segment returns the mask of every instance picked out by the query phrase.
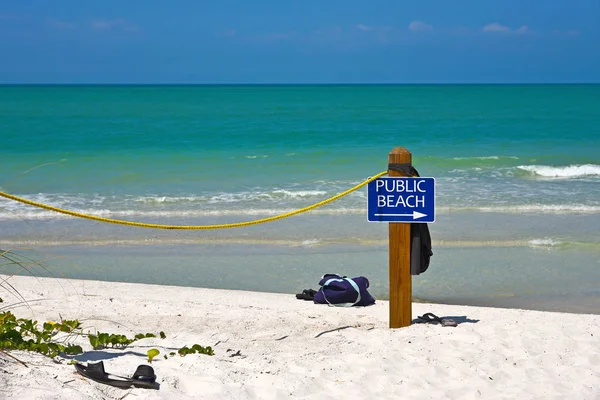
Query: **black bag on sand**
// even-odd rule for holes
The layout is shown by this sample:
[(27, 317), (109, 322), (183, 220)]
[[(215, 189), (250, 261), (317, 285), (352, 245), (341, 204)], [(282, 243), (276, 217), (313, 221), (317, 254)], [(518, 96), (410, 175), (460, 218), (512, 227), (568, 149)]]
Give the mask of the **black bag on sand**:
[(334, 274), (325, 274), (319, 283), (321, 287), (314, 296), (314, 303), (348, 307), (353, 306), (367, 306), (375, 303), (375, 298), (368, 292), (369, 282), (367, 278), (362, 276), (353, 278), (349, 278)]

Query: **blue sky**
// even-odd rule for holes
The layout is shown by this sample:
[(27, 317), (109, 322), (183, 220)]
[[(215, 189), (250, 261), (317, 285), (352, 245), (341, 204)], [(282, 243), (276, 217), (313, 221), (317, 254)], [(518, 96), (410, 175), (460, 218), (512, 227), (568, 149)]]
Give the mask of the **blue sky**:
[(97, 1), (65, 0), (3, 0), (0, 4), (0, 83), (431, 83), (600, 82), (600, 0), (418, 0), (344, 0), (212, 0), (109, 0)]

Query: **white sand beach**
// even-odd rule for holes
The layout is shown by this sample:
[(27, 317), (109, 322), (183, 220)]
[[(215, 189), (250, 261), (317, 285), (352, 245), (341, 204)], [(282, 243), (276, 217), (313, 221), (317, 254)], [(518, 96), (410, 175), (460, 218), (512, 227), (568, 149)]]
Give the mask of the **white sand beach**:
[[(87, 330), (123, 334), (131, 337), (137, 333), (165, 331), (166, 339), (154, 338), (142, 339), (124, 350), (93, 350), (84, 336), (74, 339), (86, 352), (74, 358), (85, 364), (102, 360), (108, 373), (131, 377), (138, 365), (146, 363), (146, 350), (157, 347), (161, 353), (152, 363), (160, 390), (138, 388), (123, 390), (91, 381), (77, 374), (67, 358), (58, 364), (43, 356), (18, 351), (10, 354), (27, 363), (27, 368), (0, 353), (0, 399), (282, 399), (286, 398), (377, 399), (600, 399), (600, 316), (430, 304), (413, 304), (413, 318), (428, 312), (458, 321), (457, 327), (443, 327), (438, 324), (416, 324), (400, 329), (388, 329), (388, 302), (378, 300), (374, 306), (348, 308), (332, 307), (296, 299), (294, 295), (107, 282), (26, 277), (11, 277), (9, 281), (28, 301), (28, 305), (10, 306), (20, 299), (2, 292), (3, 304), (19, 317), (33, 318), (39, 321), (79, 318)], [(194, 344), (213, 347), (214, 356), (196, 354), (163, 358), (164, 354)]]

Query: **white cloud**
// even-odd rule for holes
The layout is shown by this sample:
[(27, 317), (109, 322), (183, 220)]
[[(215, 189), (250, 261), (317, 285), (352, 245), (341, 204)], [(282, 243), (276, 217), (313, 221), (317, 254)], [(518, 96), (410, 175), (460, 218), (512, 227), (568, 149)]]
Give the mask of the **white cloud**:
[(508, 33), (521, 34), (529, 33), (532, 31), (525, 25), (524, 25), (514, 30), (507, 26), (502, 25), (498, 23), (490, 23), (482, 28), (482, 31), (488, 33), (499, 33), (510, 34)]
[(111, 20), (103, 20), (103, 19), (92, 21), (91, 25), (92, 29), (102, 31), (117, 29), (127, 31), (136, 31), (139, 29), (136, 25), (129, 22), (122, 18)]
[(497, 23), (492, 23), (485, 26), (481, 29), (485, 32), (501, 32), (506, 33), (510, 32), (510, 28), (507, 27)]
[(522, 26), (514, 31), (514, 33), (521, 34), (529, 33), (530, 32), (529, 28), (525, 25)]
[(354, 28), (359, 31), (360, 31), (359, 35), (364, 34), (376, 39), (381, 42), (388, 42), (390, 39), (390, 35), (393, 30), (393, 28), (389, 26), (370, 26), (362, 24), (357, 24)]
[(429, 25), (421, 21), (415, 20), (416, 21), (412, 21), (408, 26), (408, 28), (411, 32), (415, 33), (424, 32), (434, 31), (432, 30), (434, 29), (432, 25)]
[(372, 31), (376, 29), (377, 28), (361, 24), (359, 24), (355, 27), (362, 31)]

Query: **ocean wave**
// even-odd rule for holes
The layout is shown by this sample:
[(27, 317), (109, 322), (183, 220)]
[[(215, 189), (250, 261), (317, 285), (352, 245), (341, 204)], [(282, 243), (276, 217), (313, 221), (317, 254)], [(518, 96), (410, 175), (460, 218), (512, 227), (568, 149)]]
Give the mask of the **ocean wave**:
[(550, 238), (544, 238), (540, 239), (533, 239), (528, 242), (530, 246), (537, 247), (553, 247), (557, 246), (561, 244), (561, 242)]
[[(274, 209), (241, 209), (219, 210), (167, 210), (159, 211), (125, 210), (115, 211), (94, 209), (82, 210), (69, 210), (83, 214), (106, 218), (119, 218), (123, 217), (148, 218), (164, 218), (164, 219), (180, 217), (218, 217), (237, 216), (241, 217), (250, 216), (266, 217), (279, 215), (295, 211), (298, 208)], [(0, 212), (0, 220), (54, 219), (57, 218), (76, 218), (72, 216), (47, 210), (39, 209), (33, 209), (27, 210), (23, 209), (18, 211), (10, 212)], [(359, 214), (364, 213), (366, 216), (366, 208), (345, 208), (316, 209), (308, 211), (309, 213), (327, 215)]]
[[(42, 193), (23, 196), (32, 201), (61, 208), (83, 207), (90, 204), (98, 206), (117, 203), (158, 204), (199, 203), (228, 203), (258, 201), (274, 201), (314, 198), (319, 201), (329, 195), (333, 195), (338, 193), (333, 186), (331, 193), (325, 190), (301, 189), (296, 190), (275, 188), (271, 190), (256, 189), (255, 191), (235, 192), (220, 192), (216, 194), (172, 196), (159, 194), (138, 196), (127, 195), (115, 196), (104, 196), (96, 194), (46, 194)], [(22, 203), (0, 199), (3, 205), (14, 208)], [(340, 186), (340, 191), (347, 189), (348, 185)]]
[(315, 246), (321, 243), (322, 242), (318, 239), (309, 239), (302, 241), (302, 243), (300, 243), (304, 246), (309, 247)]
[[(160, 237), (148, 238), (108, 238), (104, 237), (88, 238), (62, 238), (16, 239), (0, 240), (0, 246), (7, 248), (35, 248), (41, 246), (109, 246), (120, 245), (124, 246), (193, 245), (203, 245), (280, 246), (301, 248), (335, 246), (345, 246), (369, 248), (378, 247), (384, 252), (389, 242), (387, 237), (378, 239), (370, 238), (345, 237), (321, 239), (317, 238), (308, 239), (296, 238), (232, 237), (219, 238)], [(566, 241), (560, 241), (549, 238), (527, 239), (508, 240), (504, 239), (490, 240), (433, 240), (431, 245), (435, 248), (457, 248), (514, 247), (551, 250), (558, 251), (579, 250), (583, 251), (600, 252), (600, 243), (594, 242)]]
[[(488, 156), (440, 157), (432, 156), (426, 156), (415, 160), (418, 170), (424, 174), (427, 168), (444, 171), (457, 170), (463, 170), (468, 171), (475, 167), (488, 169), (493, 168), (503, 168), (507, 167), (511, 168), (519, 164), (520, 157), (514, 156), (490, 155)], [(424, 166), (421, 168), (418, 166), (420, 165)]]
[(322, 196), (327, 194), (327, 192), (322, 190), (305, 190), (293, 191), (281, 189), (277, 190), (274, 190), (273, 193), (278, 195), (282, 195), (287, 198), (302, 198), (311, 197)]
[[(88, 215), (115, 219), (124, 218), (139, 220), (145, 218), (162, 219), (166, 221), (170, 218), (184, 217), (188, 218), (221, 217), (265, 217), (279, 215), (295, 211), (301, 208), (288, 205), (287, 207), (257, 207), (218, 209), (213, 208), (161, 209), (154, 210), (144, 209), (119, 209), (66, 207), (68, 210)], [(436, 213), (440, 215), (459, 212), (478, 213), (541, 214), (600, 214), (600, 205), (564, 204), (529, 204), (526, 205), (472, 206), (436, 206)], [(74, 218), (74, 217), (64, 214), (20, 204), (18, 208), (6, 208), (0, 207), (0, 220), (25, 220), (32, 219), (36, 220)], [(367, 215), (367, 205), (331, 205), (311, 210), (307, 213), (322, 215), (342, 215), (347, 214), (358, 215), (362, 214)]]
[(491, 160), (512, 159), (519, 159), (518, 157), (514, 156), (478, 156), (474, 157), (454, 157), (451, 159), (459, 161), (470, 160)]
[(564, 204), (529, 204), (525, 205), (488, 206), (456, 207), (440, 207), (436, 208), (436, 212), (447, 213), (454, 212), (467, 211), (497, 213), (555, 213), (559, 214), (582, 213), (600, 213), (600, 205)]
[(542, 165), (537, 165), (517, 166), (518, 169), (528, 172), (534, 176), (538, 176), (546, 178), (575, 178), (595, 176), (600, 176), (600, 165), (590, 164), (584, 164), (580, 165), (572, 165), (559, 167)]
[(254, 201), (262, 201), (277, 202), (288, 201), (298, 199), (307, 199), (314, 198), (319, 200), (324, 199), (328, 192), (320, 190), (297, 190), (275, 189), (271, 191), (266, 191), (230, 193), (221, 193), (210, 196), (202, 196), (198, 198), (200, 201), (204, 201), (209, 204), (232, 203), (246, 203)]
[(545, 238), (537, 239), (533, 239), (528, 242), (529, 246), (535, 248), (543, 248), (555, 250), (580, 250), (587, 251), (600, 252), (600, 243), (596, 242), (565, 241), (552, 239), (553, 238)]
[(162, 204), (173, 203), (196, 202), (207, 201), (207, 196), (142, 196), (134, 199), (135, 202), (149, 204)]

